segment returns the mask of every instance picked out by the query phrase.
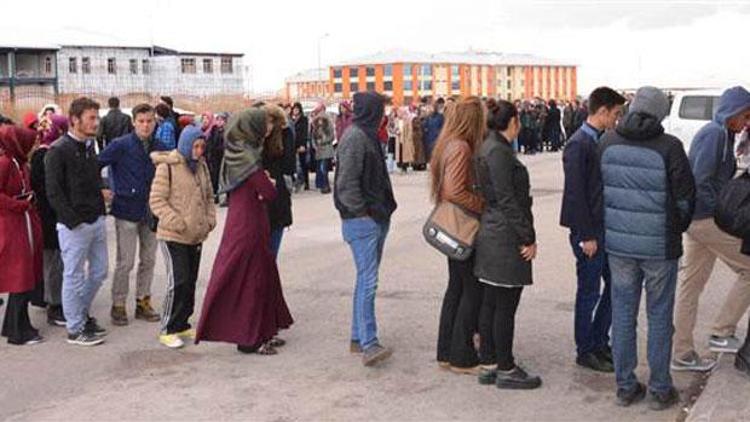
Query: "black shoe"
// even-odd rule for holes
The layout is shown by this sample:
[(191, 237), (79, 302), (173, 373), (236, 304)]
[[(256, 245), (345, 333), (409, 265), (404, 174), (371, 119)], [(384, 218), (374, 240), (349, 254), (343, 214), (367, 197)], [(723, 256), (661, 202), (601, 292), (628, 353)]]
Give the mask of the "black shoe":
[(679, 395), (676, 389), (672, 388), (666, 392), (651, 392), (651, 400), (649, 403), (649, 408), (655, 411), (659, 411), (667, 409), (678, 403), (679, 399)]
[(329, 188), (324, 188), (322, 189), (321, 190), (321, 194), (329, 194), (331, 193), (331, 189)]
[(512, 370), (506, 371), (496, 370), (496, 384), (497, 388), (506, 389), (534, 389), (540, 387), (542, 383), (540, 377), (530, 375), (517, 365)]
[(47, 320), (49, 325), (56, 326), (66, 326), (66, 321), (63, 311), (62, 306), (58, 305), (49, 305), (47, 312)]
[(77, 334), (68, 334), (67, 343), (86, 347), (95, 346), (103, 343), (104, 339), (100, 337), (87, 332), (85, 330)]
[(602, 362), (605, 362), (613, 365), (613, 356), (611, 348), (608, 346), (603, 346), (605, 347), (595, 352), (594, 351), (594, 355)]
[(735, 368), (740, 371), (750, 376), (750, 347), (747, 346), (748, 342), (746, 340), (746, 344), (737, 354), (735, 360)]
[(100, 337), (107, 336), (107, 330), (102, 327), (98, 325), (97, 320), (93, 317), (89, 316), (85, 324), (84, 332)]
[(478, 380), (479, 384), (484, 385), (491, 385), (496, 383), (497, 377), (497, 372), (496, 368), (491, 368), (480, 367), (480, 371), (478, 376)]
[(638, 402), (644, 399), (646, 394), (646, 389), (644, 385), (640, 383), (637, 383), (636, 387), (629, 391), (623, 390), (618, 389), (616, 396), (616, 403), (618, 406), (625, 407), (629, 406), (634, 403)]
[(612, 364), (601, 360), (593, 353), (588, 353), (578, 356), (576, 363), (580, 366), (591, 369), (598, 372), (609, 373), (614, 372), (614, 368)]

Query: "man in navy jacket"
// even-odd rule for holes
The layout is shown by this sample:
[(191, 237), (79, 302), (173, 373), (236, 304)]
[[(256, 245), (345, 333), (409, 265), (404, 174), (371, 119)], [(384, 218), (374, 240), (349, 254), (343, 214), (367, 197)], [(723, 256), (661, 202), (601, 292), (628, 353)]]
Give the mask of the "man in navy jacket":
[[(598, 142), (605, 129), (613, 129), (620, 115), (625, 98), (608, 87), (599, 87), (590, 94), (589, 101), (590, 113), (586, 120), (570, 138), (563, 154), (565, 179), (560, 224), (570, 229), (570, 243), (576, 258), (577, 282), (574, 329), (577, 349), (577, 364), (601, 372), (612, 372), (613, 368), (609, 337), (611, 320), (610, 283), (611, 278), (603, 243), (602, 185), (598, 165)], [(602, 277), (604, 281), (604, 290), (600, 289)]]
[(111, 312), (112, 324), (121, 326), (129, 324), (126, 309), (129, 286), (129, 275), (134, 265), (136, 245), (139, 244), (139, 261), (136, 286), (136, 318), (152, 322), (160, 321), (159, 314), (155, 312), (150, 303), (150, 291), (154, 272), (156, 245), (155, 233), (151, 231), (149, 221), (151, 217), (148, 207), (149, 193), (155, 170), (149, 155), (157, 146), (152, 137), (156, 123), (154, 108), (147, 104), (142, 104), (133, 108), (134, 132), (113, 140), (102, 152), (99, 157), (99, 162), (102, 167), (110, 166), (110, 187), (114, 193), (111, 213), (115, 218), (117, 242), (117, 259), (112, 286), (112, 296), (113, 304)]

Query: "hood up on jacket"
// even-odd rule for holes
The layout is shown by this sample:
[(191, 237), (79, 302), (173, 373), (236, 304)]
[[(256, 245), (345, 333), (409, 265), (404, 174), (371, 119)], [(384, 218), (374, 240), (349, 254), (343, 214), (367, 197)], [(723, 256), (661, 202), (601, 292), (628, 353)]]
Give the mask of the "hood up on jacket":
[(638, 89), (629, 109), (628, 114), (621, 119), (616, 128), (616, 132), (627, 139), (642, 141), (652, 139), (657, 137), (664, 133), (664, 129), (661, 123), (664, 118), (668, 115), (670, 107), (669, 100), (665, 94), (657, 88), (649, 86), (645, 86)]
[(726, 127), (727, 120), (747, 109), (750, 108), (750, 92), (740, 86), (735, 86), (724, 91), (719, 99), (718, 106), (714, 116), (714, 121), (722, 126)]
[(359, 127), (371, 139), (375, 141), (380, 142), (378, 135), (378, 131), (384, 114), (384, 106), (385, 104), (384, 97), (374, 92), (360, 92), (355, 94), (353, 99), (354, 103), (354, 116), (352, 120), (353, 124)]

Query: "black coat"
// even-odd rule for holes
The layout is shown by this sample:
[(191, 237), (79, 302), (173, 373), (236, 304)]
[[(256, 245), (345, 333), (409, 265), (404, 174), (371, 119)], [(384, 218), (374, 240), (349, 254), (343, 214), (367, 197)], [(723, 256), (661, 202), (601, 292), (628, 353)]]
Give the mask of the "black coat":
[(48, 200), (58, 217), (58, 221), (72, 230), (82, 223), (92, 224), (101, 216), (105, 215), (105, 207), (101, 192), (104, 186), (101, 179), (99, 164), (92, 144), (77, 141), (67, 134), (54, 142), (45, 157), (45, 186)]
[(207, 141), (206, 154), (206, 160), (209, 170), (213, 187), (215, 193), (218, 192), (219, 182), (219, 177), (221, 165), (224, 155), (224, 128), (214, 127)]
[(44, 241), (44, 249), (50, 249), (52, 250), (59, 249), (59, 244), (56, 227), (57, 221), (57, 217), (47, 198), (45, 183), (45, 173), (44, 158), (48, 150), (47, 148), (39, 148), (33, 154), (31, 160), (31, 185), (35, 195), (35, 200), (36, 208), (42, 221), (42, 226)]
[(121, 137), (133, 131), (133, 126), (131, 118), (118, 109), (111, 109), (105, 117), (101, 119), (98, 138), (100, 150), (107, 146), (112, 141), (117, 138)]
[(308, 133), (309, 131), (309, 124), (308, 120), (306, 116), (302, 115), (295, 121), (293, 121), (294, 126), (295, 146), (296, 150), (301, 147), (308, 147), (309, 137)]
[(533, 221), (529, 176), (527, 169), (518, 159), (510, 144), (498, 133), (493, 131), (483, 143), (477, 157), (478, 184), (486, 202), (475, 244), (475, 275), (479, 278), (506, 285), (521, 286), (532, 284), (532, 271), (531, 262), (524, 260), (520, 254), (520, 247), (535, 244), (535, 233)]
[(277, 195), (275, 200), (266, 205), (271, 229), (277, 229), (291, 226), (293, 221), (291, 203), (291, 194), (283, 177), (295, 175), (296, 169), (295, 141), (293, 131), (289, 126), (283, 129), (283, 156), (275, 158), (264, 158), (264, 167), (276, 182)]

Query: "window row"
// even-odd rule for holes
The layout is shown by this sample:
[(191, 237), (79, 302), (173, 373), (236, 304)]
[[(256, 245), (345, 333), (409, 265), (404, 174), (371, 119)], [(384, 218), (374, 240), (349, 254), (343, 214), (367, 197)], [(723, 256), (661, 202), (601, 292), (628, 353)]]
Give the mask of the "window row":
[[(196, 59), (192, 58), (181, 58), (181, 73), (196, 73)], [(221, 74), (229, 74), (233, 73), (233, 65), (232, 58), (221, 58), (220, 67)], [(91, 74), (91, 57), (82, 57), (80, 61), (80, 70), (82, 74)], [(71, 75), (79, 73), (79, 64), (78, 57), (69, 57), (68, 71)], [(203, 73), (210, 74), (214, 73), (214, 63), (213, 59), (202, 59), (202, 67)], [(107, 59), (107, 73), (112, 75), (117, 74), (117, 60), (113, 56)], [(131, 75), (135, 75), (139, 74), (139, 59), (129, 59), (129, 63), (128, 70)], [(151, 74), (150, 62), (149, 59), (142, 59), (140, 65), (140, 72), (143, 74)]]
[[(80, 70), (82, 74), (91, 74), (91, 57), (82, 57), (80, 61)], [(68, 64), (68, 72), (71, 74), (75, 74), (79, 73), (79, 66), (78, 57), (70, 57)], [(117, 63), (116, 58), (107, 58), (107, 73), (112, 75), (117, 74)], [(139, 59), (129, 59), (129, 73), (135, 75), (139, 73)], [(150, 74), (150, 61), (147, 59), (142, 59), (140, 71), (144, 74)]]
[[(181, 73), (186, 74), (193, 74), (197, 73), (196, 59), (192, 58), (181, 58)], [(226, 57), (222, 58), (221, 57), (220, 70), (222, 74), (229, 74), (233, 73), (233, 63), (231, 57)], [(214, 73), (214, 61), (210, 58), (205, 58), (201, 60), (203, 73), (208, 74)]]

